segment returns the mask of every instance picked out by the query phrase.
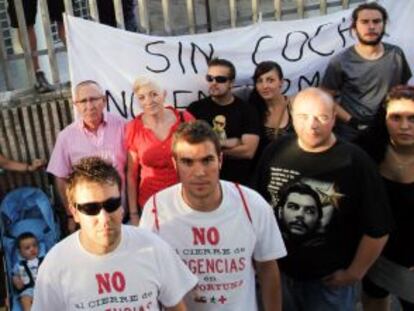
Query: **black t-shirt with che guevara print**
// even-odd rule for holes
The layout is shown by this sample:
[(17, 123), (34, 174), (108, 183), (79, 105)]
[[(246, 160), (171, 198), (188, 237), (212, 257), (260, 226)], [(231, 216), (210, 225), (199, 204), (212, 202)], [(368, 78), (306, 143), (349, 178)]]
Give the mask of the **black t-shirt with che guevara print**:
[[(391, 215), (381, 179), (369, 157), (359, 148), (349, 143), (339, 140), (329, 149), (323, 152), (313, 153), (303, 151), (298, 145), (296, 137), (291, 136), (282, 138), (268, 147), (260, 161), (256, 177), (255, 187), (272, 205), (286, 244), (288, 255), (278, 261), (282, 271), (294, 278), (303, 280), (321, 278), (339, 269), (346, 269), (353, 259), (362, 236), (367, 235), (374, 238), (380, 237), (388, 233), (391, 227)], [(281, 205), (284, 191), (291, 189), (293, 184), (304, 184), (318, 194), (319, 200), (313, 200), (309, 197), (306, 205), (319, 204), (321, 213), (318, 219), (311, 224), (305, 220), (311, 216), (305, 216), (305, 212), (298, 216), (299, 207), (293, 203)], [(296, 210), (286, 207), (291, 205), (296, 206)], [(288, 195), (287, 201), (294, 200)], [(319, 215), (316, 211), (312, 215)]]

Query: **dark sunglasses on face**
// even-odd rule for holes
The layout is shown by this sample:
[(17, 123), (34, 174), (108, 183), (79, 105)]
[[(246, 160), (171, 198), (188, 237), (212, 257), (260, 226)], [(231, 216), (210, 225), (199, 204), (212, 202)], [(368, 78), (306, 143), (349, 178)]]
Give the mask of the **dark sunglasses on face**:
[(218, 83), (225, 83), (230, 80), (230, 78), (225, 76), (218, 76), (206, 75), (206, 78), (207, 82), (211, 82), (216, 81)]
[(76, 203), (74, 204), (75, 208), (79, 210), (82, 213), (89, 216), (95, 216), (99, 214), (102, 208), (103, 209), (108, 213), (111, 213), (116, 211), (121, 205), (121, 200), (120, 196), (115, 198), (110, 198), (102, 202), (93, 202), (80, 204)]

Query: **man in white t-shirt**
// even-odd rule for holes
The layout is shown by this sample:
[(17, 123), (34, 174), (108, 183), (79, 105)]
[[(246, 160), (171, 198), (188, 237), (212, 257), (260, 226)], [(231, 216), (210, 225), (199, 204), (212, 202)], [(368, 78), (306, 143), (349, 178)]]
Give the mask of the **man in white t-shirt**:
[(34, 295), (33, 311), (56, 310), (160, 310), (160, 304), (168, 311), (186, 311), (182, 297), (197, 284), (197, 278), (192, 275), (172, 249), (163, 241), (150, 232), (130, 226), (121, 225), (123, 210), (121, 206), (121, 179), (115, 168), (98, 157), (83, 158), (74, 168), (68, 179), (67, 195), (69, 205), (75, 221), (80, 224), (80, 229), (53, 247), (44, 260), (39, 270)]
[(228, 182), (219, 180), (219, 172), (222, 162), (219, 139), (210, 126), (204, 120), (190, 123), (183, 123), (174, 135), (173, 146), (173, 161), (177, 170), (181, 183), (159, 192), (148, 201), (144, 208), (140, 226), (155, 231), (172, 246), (193, 273), (198, 276), (199, 282), (192, 292), (186, 295), (185, 302), (191, 311), (207, 310), (232, 311), (236, 310), (253, 311), (257, 310), (255, 290), (255, 269), (260, 284), (264, 311), (281, 310), (279, 272), (276, 260), (286, 254), (285, 248), (271, 208), (261, 196), (251, 189)]

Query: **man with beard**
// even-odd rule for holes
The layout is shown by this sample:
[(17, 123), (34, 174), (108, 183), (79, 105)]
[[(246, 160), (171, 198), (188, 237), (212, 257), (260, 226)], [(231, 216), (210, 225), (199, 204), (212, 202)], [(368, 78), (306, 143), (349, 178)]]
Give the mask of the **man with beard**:
[(339, 135), (348, 140), (353, 140), (365, 129), (369, 126), (380, 105), (391, 87), (401, 84), (406, 84), (412, 74), (403, 52), (399, 47), (381, 42), (385, 31), (385, 27), (388, 17), (387, 10), (375, 2), (360, 4), (353, 12), (351, 29), (358, 39), (358, 43), (331, 59), (322, 82), (322, 86), (334, 92), (339, 101), (337, 130)]
[(197, 119), (204, 120), (214, 127), (214, 122), (219, 119), (223, 125), (221, 136), (227, 138), (220, 141), (224, 157), (224, 161), (221, 171), (221, 178), (239, 183), (246, 184), (250, 175), (251, 171), (252, 158), (254, 157), (259, 141), (259, 120), (256, 112), (254, 108), (232, 94), (232, 89), (236, 74), (234, 65), (228, 60), (215, 58), (208, 63), (208, 71), (206, 78), (208, 85), (208, 91), (210, 96), (201, 100), (194, 102), (188, 107), (188, 111)]
[(280, 219), (282, 231), (286, 231), (292, 235), (299, 237), (307, 237), (316, 231), (320, 223), (320, 221), (323, 215), (321, 202), (319, 196), (309, 185), (302, 183), (295, 183), (290, 185), (289, 185), (281, 195), (278, 213), (278, 218)]

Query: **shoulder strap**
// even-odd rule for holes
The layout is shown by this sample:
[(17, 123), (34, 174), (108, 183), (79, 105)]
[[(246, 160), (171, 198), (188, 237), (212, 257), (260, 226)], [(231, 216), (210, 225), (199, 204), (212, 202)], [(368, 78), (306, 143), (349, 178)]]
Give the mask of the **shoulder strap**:
[[(235, 185), (240, 195), (243, 205), (245, 211), (250, 223), (253, 223), (249, 209), (244, 195), (239, 184), (237, 183), (235, 183)], [(156, 230), (157, 230), (158, 233), (160, 229), (159, 223), (158, 212), (156, 200), (156, 194), (154, 194), (153, 197), (153, 207), (152, 212), (154, 215), (154, 222)]]
[(154, 194), (153, 197), (153, 207), (152, 211), (154, 215), (154, 222), (157, 233), (158, 232), (160, 231), (159, 222), (157, 206), (156, 201), (156, 194)]
[(242, 200), (243, 206), (247, 216), (251, 224), (252, 222), (253, 224), (250, 212), (244, 195), (239, 184), (237, 183), (235, 183), (235, 185), (239, 193)]
[(32, 274), (28, 266), (28, 262), (27, 260), (23, 260), (20, 262), (29, 278), (29, 283), (24, 286), (21, 290), (21, 292), (28, 288), (33, 287), (34, 287), (34, 279)]

